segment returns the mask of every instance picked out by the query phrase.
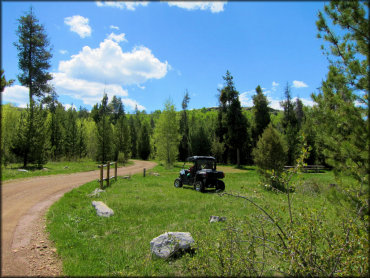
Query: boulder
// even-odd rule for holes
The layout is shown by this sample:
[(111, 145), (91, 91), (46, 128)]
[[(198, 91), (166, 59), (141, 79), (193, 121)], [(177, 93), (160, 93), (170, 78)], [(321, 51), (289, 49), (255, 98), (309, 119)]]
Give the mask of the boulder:
[(214, 216), (210, 216), (210, 221), (208, 222), (212, 223), (217, 222), (222, 222), (226, 221), (226, 217)]
[(88, 194), (89, 197), (93, 197), (100, 196), (101, 191), (102, 192), (104, 192), (106, 191), (99, 188), (96, 188), (92, 193)]
[(100, 201), (93, 201), (92, 204), (95, 208), (98, 216), (109, 217), (114, 214), (113, 210), (109, 208), (106, 204)]
[(192, 250), (191, 246), (194, 242), (194, 240), (189, 232), (167, 232), (155, 238), (150, 242), (151, 252), (156, 256), (165, 259), (172, 257), (181, 253), (182, 252), (187, 252)]

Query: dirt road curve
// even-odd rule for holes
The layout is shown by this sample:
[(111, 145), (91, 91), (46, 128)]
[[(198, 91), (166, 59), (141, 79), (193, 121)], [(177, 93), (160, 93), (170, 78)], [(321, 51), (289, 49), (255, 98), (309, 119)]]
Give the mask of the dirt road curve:
[[(61, 274), (61, 262), (58, 258), (52, 244), (48, 239), (45, 229), (45, 222), (44, 215), (48, 208), (65, 193), (76, 187), (98, 178), (99, 174), (99, 170), (95, 171), (63, 175), (45, 176), (7, 182), (2, 184), (2, 243), (1, 247), (2, 251), (2, 259), (1, 276), (53, 276)], [(153, 162), (143, 161), (135, 161), (135, 165), (119, 168), (118, 171), (119, 176), (137, 173), (143, 171), (143, 168), (149, 169), (157, 165)]]

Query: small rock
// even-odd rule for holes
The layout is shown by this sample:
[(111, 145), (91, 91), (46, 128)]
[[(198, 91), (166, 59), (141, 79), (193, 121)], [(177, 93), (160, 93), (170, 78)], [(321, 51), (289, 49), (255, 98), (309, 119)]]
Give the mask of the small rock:
[(183, 251), (191, 251), (191, 245), (195, 242), (190, 233), (186, 232), (167, 232), (155, 238), (150, 242), (151, 252), (155, 255), (161, 258), (166, 259), (175, 255)]
[(46, 245), (42, 247), (45, 249), (48, 247)]
[(130, 179), (130, 176), (124, 176), (121, 178), (126, 179)]
[(22, 169), (18, 169), (18, 171), (23, 172), (28, 172), (28, 170)]
[(93, 192), (87, 195), (87, 196), (92, 197), (100, 196), (101, 191), (102, 192), (104, 192), (106, 191), (99, 188), (96, 188)]
[(19, 250), (16, 249), (12, 250), (14, 253), (17, 253), (18, 251)]
[(57, 252), (57, 249), (56, 248), (52, 248), (51, 251), (55, 253)]
[(64, 169), (69, 169), (69, 167), (67, 166), (65, 166)]
[(40, 241), (40, 243), (44, 243), (44, 241)]
[(95, 208), (97, 213), (97, 215), (107, 217), (109, 217), (114, 214), (113, 210), (107, 206), (107, 205), (100, 201), (93, 201), (92, 204)]
[(41, 169), (44, 171), (48, 171), (48, 169), (46, 168)]
[(210, 216), (210, 221), (209, 221), (210, 223), (219, 222), (225, 222), (227, 218), (226, 217), (214, 216)]
[(36, 245), (37, 250), (38, 249), (42, 247), (40, 245)]

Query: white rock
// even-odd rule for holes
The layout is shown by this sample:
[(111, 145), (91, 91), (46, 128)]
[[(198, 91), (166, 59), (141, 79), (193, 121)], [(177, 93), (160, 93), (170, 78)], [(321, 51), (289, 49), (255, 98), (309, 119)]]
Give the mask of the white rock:
[(210, 216), (210, 221), (208, 222), (212, 223), (217, 222), (222, 222), (226, 221), (226, 217), (214, 216)]
[(161, 258), (166, 259), (172, 256), (181, 251), (188, 251), (191, 249), (191, 245), (194, 243), (194, 240), (189, 232), (167, 232), (155, 238), (150, 242), (151, 252), (155, 255)]
[(28, 172), (28, 170), (22, 169), (18, 169), (18, 171), (23, 172)]
[(92, 204), (95, 208), (97, 213), (97, 215), (105, 217), (109, 217), (114, 214), (113, 210), (109, 208), (106, 204), (100, 201), (93, 201)]

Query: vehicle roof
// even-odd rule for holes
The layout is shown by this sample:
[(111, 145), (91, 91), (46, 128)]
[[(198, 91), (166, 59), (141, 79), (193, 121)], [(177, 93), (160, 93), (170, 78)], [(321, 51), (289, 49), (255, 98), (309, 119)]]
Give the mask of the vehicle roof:
[(211, 156), (191, 156), (193, 157), (189, 157), (188, 156), (187, 161), (194, 161), (202, 159), (203, 160), (215, 160), (215, 158)]

